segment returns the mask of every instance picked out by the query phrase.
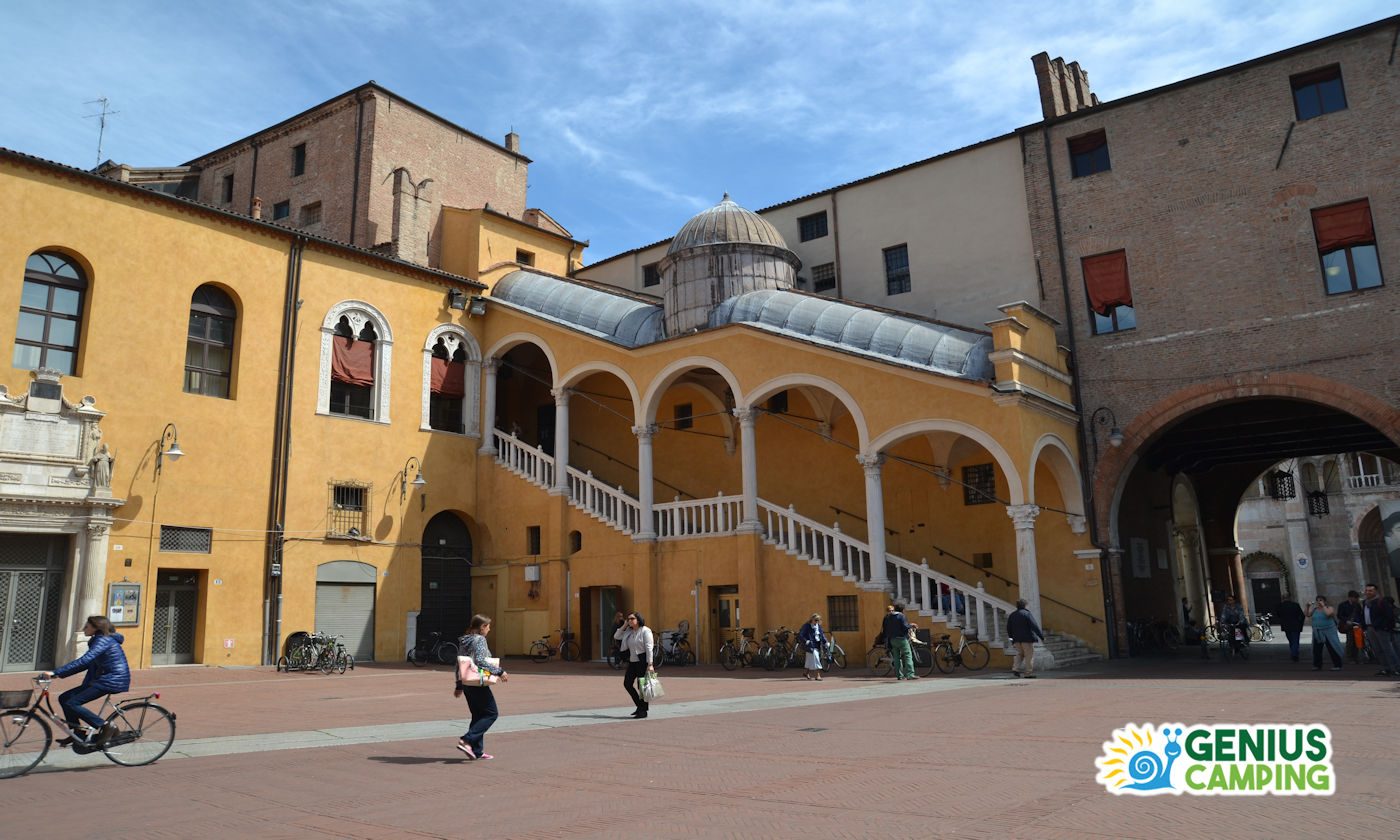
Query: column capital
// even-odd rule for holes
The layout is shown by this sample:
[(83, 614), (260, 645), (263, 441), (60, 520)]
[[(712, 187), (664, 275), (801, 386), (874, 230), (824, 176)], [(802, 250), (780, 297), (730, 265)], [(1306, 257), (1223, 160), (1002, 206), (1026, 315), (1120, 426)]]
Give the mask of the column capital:
[(640, 441), (650, 441), (659, 431), (658, 425), (654, 424), (647, 424), (630, 427), (632, 432)]
[(884, 452), (878, 452), (871, 455), (861, 454), (855, 455), (856, 459), (867, 475), (878, 475), (886, 458)]
[(1066, 519), (1071, 529), (1072, 533), (1077, 535), (1085, 533), (1087, 526), (1087, 518), (1083, 515), (1067, 514)]
[(90, 539), (97, 539), (107, 535), (110, 529), (111, 522), (103, 522), (89, 521), (86, 525), (87, 532)]
[(1006, 511), (1007, 515), (1012, 519), (1014, 528), (1018, 530), (1033, 530), (1034, 522), (1042, 509), (1034, 504), (1007, 506)]
[(481, 365), (482, 369), (489, 373), (495, 373), (500, 367), (502, 363), (501, 359), (494, 357), (482, 360)]
[(567, 404), (570, 398), (576, 393), (576, 389), (564, 387), (552, 388), (550, 392), (557, 404)]
[(759, 413), (757, 409), (751, 408), (736, 408), (732, 410), (733, 415), (740, 421), (741, 425), (748, 427), (753, 426)]

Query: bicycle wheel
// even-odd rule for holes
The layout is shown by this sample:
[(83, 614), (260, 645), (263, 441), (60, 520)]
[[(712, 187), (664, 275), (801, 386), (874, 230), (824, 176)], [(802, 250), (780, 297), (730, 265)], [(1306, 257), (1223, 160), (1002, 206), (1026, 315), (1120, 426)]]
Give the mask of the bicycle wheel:
[(455, 664), (459, 653), (457, 644), (450, 641), (443, 641), (434, 647), (434, 657), (436, 662), (443, 664)]
[(426, 654), (416, 647), (408, 651), (407, 657), (408, 661), (416, 667), (424, 667), (427, 663)]
[(683, 666), (688, 665), (697, 665), (697, 659), (695, 653), (687, 646), (679, 649), (680, 657), (679, 664)]
[(1168, 650), (1177, 650), (1181, 641), (1180, 632), (1174, 627), (1164, 627), (1161, 633), (1161, 638), (1162, 646)]
[(173, 743), (175, 732), (175, 716), (161, 706), (145, 702), (129, 703), (115, 711), (107, 718), (107, 722), (118, 730), (102, 749), (108, 759), (123, 766), (141, 766), (155, 762), (167, 752)]
[(1249, 632), (1249, 637), (1251, 641), (1256, 642), (1261, 641), (1264, 636), (1263, 630), (1256, 624), (1250, 625)]
[(624, 664), (619, 650), (614, 648), (609, 651), (607, 658), (607, 662), (612, 669), (617, 670), (621, 670)]
[(548, 661), (552, 652), (550, 647), (543, 641), (537, 641), (532, 643), (529, 649), (528, 654), (533, 661), (537, 663), (543, 663)]
[(845, 651), (839, 645), (833, 644), (827, 658), (828, 662), (835, 664), (837, 668), (844, 669), (847, 667), (847, 659)]
[(734, 649), (729, 643), (726, 643), (720, 648), (718, 656), (721, 664), (725, 670), (732, 671), (738, 667), (739, 662), (738, 657)]
[(578, 660), (581, 655), (581, 650), (579, 645), (575, 642), (571, 640), (562, 643), (560, 650), (560, 656), (565, 661), (573, 662)]
[(932, 675), (936, 668), (933, 655), (933, 647), (926, 645), (912, 645), (913, 651), (913, 662), (916, 674), (926, 677)]
[(943, 674), (951, 674), (954, 670), (957, 664), (953, 649), (950, 643), (945, 641), (938, 644), (933, 651), (932, 656), (936, 668)]
[(335, 658), (335, 669), (339, 674), (343, 674), (348, 670), (351, 665), (351, 658), (349, 654), (343, 651), (339, 651)]
[(333, 652), (329, 650), (325, 650), (318, 656), (316, 667), (324, 674), (330, 674), (335, 665), (335, 657)]
[(990, 651), (983, 642), (970, 642), (962, 652), (962, 663), (969, 671), (977, 671), (986, 667), (990, 660)]
[(874, 675), (878, 677), (887, 677), (893, 670), (893, 661), (888, 652), (882, 646), (875, 646), (867, 655), (867, 664)]
[(772, 645), (765, 645), (761, 646), (757, 654), (758, 660), (764, 670), (773, 671), (778, 665), (776, 661), (778, 653)]
[(52, 740), (52, 730), (47, 722), (27, 709), (10, 709), (0, 713), (0, 779), (14, 777), (25, 774), (44, 759)]
[(290, 669), (290, 661), (288, 656), (281, 656), (278, 660), (274, 669), (279, 672), (288, 672)]
[(1215, 643), (1219, 641), (1219, 634), (1216, 626), (1212, 624), (1207, 626), (1204, 631), (1204, 636), (1207, 643)]

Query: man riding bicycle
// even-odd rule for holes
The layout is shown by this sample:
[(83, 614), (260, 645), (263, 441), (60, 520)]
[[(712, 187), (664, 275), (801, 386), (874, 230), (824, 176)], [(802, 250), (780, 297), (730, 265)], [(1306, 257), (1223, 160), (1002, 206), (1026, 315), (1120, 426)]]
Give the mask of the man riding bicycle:
[[(114, 630), (111, 623), (105, 616), (89, 616), (83, 628), (84, 634), (89, 637), (89, 649), (81, 658), (39, 676), (43, 679), (61, 678), (86, 670), (87, 674), (82, 685), (64, 692), (59, 698), (69, 729), (77, 736), (79, 719), (88, 724), (90, 734), (84, 743), (100, 748), (115, 734), (116, 729), (84, 705), (106, 695), (128, 691), (130, 687), (130, 673), (128, 663), (121, 646), (125, 638)], [(64, 738), (56, 742), (61, 746), (70, 746), (74, 738)]]
[(1233, 634), (1236, 627), (1240, 628), (1242, 632), (1242, 640), (1245, 645), (1249, 644), (1250, 638), (1247, 622), (1243, 608), (1236, 600), (1234, 596), (1227, 596), (1225, 606), (1220, 615), (1220, 621), (1226, 627), (1227, 639), (1233, 640)]

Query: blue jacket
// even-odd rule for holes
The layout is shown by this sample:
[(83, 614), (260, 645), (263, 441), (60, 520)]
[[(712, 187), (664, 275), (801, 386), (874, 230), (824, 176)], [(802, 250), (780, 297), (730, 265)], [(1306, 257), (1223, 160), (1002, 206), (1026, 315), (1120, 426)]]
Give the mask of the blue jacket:
[(819, 651), (828, 646), (830, 641), (823, 630), (809, 621), (802, 626), (798, 633), (799, 638), (803, 643), (805, 651)]
[(1044, 636), (1032, 614), (1026, 609), (1018, 609), (1009, 615), (1007, 621), (1007, 633), (1013, 642), (1033, 642), (1039, 640), (1043, 640)]
[(128, 663), (121, 645), (125, 638), (119, 633), (107, 636), (97, 635), (90, 637), (88, 650), (82, 657), (53, 670), (55, 677), (64, 677), (87, 670), (82, 686), (98, 688), (108, 693), (128, 692), (130, 685), (130, 673)]
[(892, 638), (907, 638), (911, 628), (905, 615), (901, 612), (887, 613), (882, 622), (881, 638), (886, 646), (890, 646)]

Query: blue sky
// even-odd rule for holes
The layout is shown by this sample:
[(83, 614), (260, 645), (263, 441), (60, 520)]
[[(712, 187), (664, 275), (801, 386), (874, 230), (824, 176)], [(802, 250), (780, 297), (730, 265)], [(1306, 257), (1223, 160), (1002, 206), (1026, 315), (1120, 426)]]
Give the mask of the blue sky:
[(528, 199), (590, 244), (588, 263), (669, 237), (693, 214), (718, 202), (726, 190), (743, 206), (757, 209), (1006, 133), (1041, 118), (1030, 56), (1041, 51), (1082, 64), (1099, 99), (1109, 101), (1394, 15), (1394, 2), (1281, 0), (1216, 2), (1083, 0), (1076, 2), (807, 2), (562, 0), (491, 3), (411, 0), (111, 2), (4, 0), (0, 20), (7, 48), (0, 52), (0, 146), (83, 168), (97, 164), (97, 97), (112, 102), (101, 156), (140, 167), (183, 163), (370, 80), (497, 143), (513, 128), (532, 163)]

